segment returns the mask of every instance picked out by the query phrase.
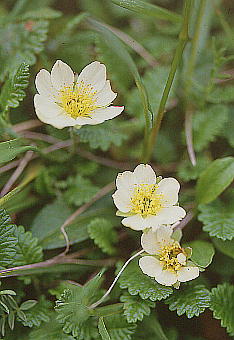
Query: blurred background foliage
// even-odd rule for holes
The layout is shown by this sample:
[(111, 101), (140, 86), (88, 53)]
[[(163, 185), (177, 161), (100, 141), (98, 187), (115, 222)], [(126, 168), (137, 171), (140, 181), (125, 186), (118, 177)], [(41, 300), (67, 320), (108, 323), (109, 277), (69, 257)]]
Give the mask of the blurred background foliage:
[[(2, 205), (20, 227), (12, 235), (21, 241), (22, 247), (14, 261), (0, 264), (4, 268), (42, 261), (42, 251), (45, 260), (57, 254), (58, 249), (66, 245), (59, 227), (77, 208), (88, 202), (103, 186), (113, 181), (117, 173), (132, 168), (141, 161), (144, 125), (143, 103), (134, 79), (134, 75), (125, 60), (116, 52), (120, 46), (129, 53), (138, 69), (140, 76), (148, 94), (150, 106), (149, 116), (156, 115), (177, 43), (181, 24), (175, 20), (168, 20), (131, 11), (109, 0), (40, 0), (1, 0), (0, 5), (0, 71), (1, 141), (21, 136), (27, 145), (33, 145), (44, 151), (39, 157), (40, 169), (33, 181)], [(193, 4), (190, 32), (191, 39), (200, 30), (194, 51), (190, 41), (187, 45), (167, 102), (166, 111), (153, 153), (152, 163), (158, 175), (176, 177), (182, 185), (180, 203), (188, 211), (194, 208), (195, 184), (200, 175), (214, 159), (231, 156), (234, 144), (234, 66), (233, 61), (234, 39), (233, 27), (234, 3), (230, 0), (203, 1), (195, 0)], [(97, 202), (88, 210), (79, 216), (68, 229), (68, 236), (74, 252), (84, 252), (86, 260), (97, 260), (97, 266), (78, 266), (74, 264), (59, 264), (17, 279), (9, 278), (2, 281), (3, 289), (10, 287), (17, 292), (16, 303), (41, 296), (39, 302), (23, 313), (7, 298), (4, 304), (17, 311), (17, 323), (14, 328), (14, 318), (2, 308), (1, 332), (7, 334), (4, 339), (36, 340), (43, 339), (99, 339), (98, 331), (91, 323), (79, 332), (73, 325), (64, 326), (56, 321), (52, 303), (70, 284), (67, 279), (83, 284), (98, 271), (98, 260), (114, 260), (127, 258), (138, 246), (138, 234), (132, 231), (122, 228), (109, 194)], [(36, 120), (33, 104), (33, 96), (36, 92), (34, 83), (35, 75), (42, 68), (50, 70), (57, 58), (63, 60), (78, 73), (86, 65), (94, 60), (105, 63), (113, 88), (118, 94), (115, 104), (125, 106), (125, 111), (120, 117), (97, 126), (84, 126), (78, 132), (79, 143), (75, 154), (71, 147), (69, 129), (57, 130)], [(134, 309), (125, 311), (126, 319), (106, 320), (113, 340), (141, 339), (145, 336), (149, 339), (175, 340), (230, 339), (209, 310), (192, 320), (169, 311), (167, 305), (157, 301), (156, 311), (143, 319), (155, 305), (155, 299), (142, 300), (117, 287), (112, 296), (112, 301), (118, 301), (121, 294), (121, 301)], [(184, 241), (188, 242), (197, 239), (212, 241), (217, 252), (212, 264), (198, 281), (204, 289), (217, 289), (211, 294), (225, 297), (229, 294), (234, 301), (234, 293), (228, 285), (212, 288), (226, 281), (233, 283), (234, 270), (233, 189), (229, 187), (219, 198), (208, 204), (198, 205), (198, 221), (195, 217), (184, 229)], [(190, 123), (193, 133), (193, 144), (196, 156), (196, 166), (192, 165), (188, 155), (184, 123), (187, 112), (193, 112)], [(182, 1), (168, 0), (144, 0), (144, 2), (161, 6), (177, 14), (182, 14)], [(105, 35), (96, 30), (91, 18), (105, 24), (104, 30), (118, 39), (117, 45), (108, 43)], [(4, 187), (14, 170), (14, 165), (0, 168), (0, 187)], [(220, 312), (214, 312), (215, 317), (221, 319), (229, 334), (234, 335), (234, 318), (230, 320)], [(109, 285), (114, 275), (113, 266), (105, 275), (105, 287)], [(119, 286), (125, 288), (134, 283), (124, 282), (124, 276)], [(204, 4), (200, 27), (198, 23), (198, 14)], [(24, 174), (16, 181), (19, 185), (24, 178)], [(199, 315), (208, 305), (207, 306), (191, 315)], [(171, 310), (178, 310), (174, 301)], [(162, 325), (165, 335), (157, 322), (157, 318)], [(122, 333), (115, 331), (114, 327), (122, 329)], [(198, 297), (201, 291), (196, 287)], [(144, 319), (136, 325), (135, 321)], [(64, 301), (71, 298), (66, 295)]]

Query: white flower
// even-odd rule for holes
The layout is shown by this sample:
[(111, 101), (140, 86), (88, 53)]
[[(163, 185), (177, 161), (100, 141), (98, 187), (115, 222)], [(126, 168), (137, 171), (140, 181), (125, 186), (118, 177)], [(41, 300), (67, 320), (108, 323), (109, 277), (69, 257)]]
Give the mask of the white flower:
[(109, 106), (116, 97), (118, 95), (112, 91), (109, 80), (106, 80), (106, 66), (97, 61), (95, 61), (85, 67), (76, 79), (71, 68), (60, 60), (57, 60), (52, 68), (51, 73), (44, 69), (40, 70), (36, 77), (35, 83), (38, 93), (34, 98), (34, 103), (37, 116), (43, 122), (54, 126), (59, 129), (70, 126), (81, 126), (86, 124), (95, 125), (117, 116), (123, 111), (124, 107), (114, 106)]
[(176, 179), (172, 178), (167, 178), (163, 179), (158, 183), (156, 183), (156, 174), (150, 165), (139, 164), (135, 169), (134, 172), (126, 171), (122, 173), (118, 174), (116, 181), (117, 191), (112, 195), (115, 205), (119, 209), (118, 216), (128, 216), (122, 220), (122, 224), (135, 230), (143, 230), (147, 228), (153, 228), (155, 231), (160, 225), (167, 224), (173, 224), (183, 218), (186, 214), (185, 210), (177, 205), (180, 185)]
[(186, 249), (183, 249), (178, 242), (171, 238), (172, 228), (165, 226), (161, 226), (155, 233), (151, 230), (144, 232), (141, 239), (142, 247), (148, 255), (142, 257), (139, 261), (139, 265), (144, 274), (154, 278), (159, 283), (166, 286), (178, 285), (181, 282), (185, 282), (194, 279), (199, 276), (199, 267), (189, 265), (188, 260), (188, 253), (186, 253)]

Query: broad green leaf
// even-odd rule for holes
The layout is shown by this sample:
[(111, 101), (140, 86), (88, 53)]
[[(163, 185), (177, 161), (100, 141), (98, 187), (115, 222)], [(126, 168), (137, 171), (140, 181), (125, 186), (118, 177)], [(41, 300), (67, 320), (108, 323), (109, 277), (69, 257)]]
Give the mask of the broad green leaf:
[(5, 266), (9, 266), (13, 261), (16, 253), (16, 249), (17, 239), (15, 235), (15, 225), (11, 224), (11, 222), (10, 218), (3, 209), (0, 209), (0, 266), (5, 267)]
[(207, 205), (199, 205), (199, 209), (200, 213), (198, 216), (199, 221), (203, 222), (203, 230), (209, 233), (210, 236), (214, 236), (220, 239), (225, 240), (232, 240), (234, 237), (234, 217), (233, 206), (228, 204), (223, 204), (221, 201), (217, 200)]
[(212, 238), (212, 241), (217, 249), (224, 254), (234, 259), (234, 239), (230, 240), (223, 241), (223, 240), (216, 238)]
[(183, 18), (179, 15), (173, 12), (158, 6), (139, 0), (112, 0), (113, 3), (127, 9), (131, 10), (140, 14), (142, 14), (155, 17), (159, 19), (163, 19), (168, 20), (174, 22), (181, 22)]
[(100, 318), (99, 319), (98, 326), (99, 332), (103, 340), (111, 340), (110, 336), (106, 328), (103, 317), (102, 317)]
[(185, 314), (189, 318), (196, 316), (204, 312), (206, 308), (210, 307), (210, 294), (209, 290), (204, 287), (206, 286), (200, 285), (196, 285), (190, 284), (181, 288), (173, 293), (170, 297), (165, 300), (165, 303), (169, 305), (169, 309), (172, 311), (177, 311), (178, 316)]
[(120, 288), (124, 289), (127, 288), (130, 295), (139, 295), (143, 299), (149, 299), (152, 301), (161, 300), (167, 298), (173, 291), (172, 287), (167, 287), (159, 284), (153, 279), (143, 273), (138, 265), (137, 261), (132, 261), (134, 262), (130, 263), (121, 275), (119, 281)]
[(19, 106), (19, 102), (23, 100), (25, 96), (25, 92), (24, 90), (28, 85), (29, 71), (29, 67), (26, 63), (22, 63), (18, 68), (14, 74), (7, 80), (2, 88), (0, 98), (0, 103), (3, 110), (4, 111), (11, 107), (15, 108)]
[(195, 112), (193, 116), (193, 131), (194, 147), (196, 151), (202, 151), (206, 147), (207, 147), (209, 143), (215, 141), (216, 137), (221, 134), (228, 119), (228, 107), (224, 105), (213, 105), (202, 111)]
[(197, 203), (208, 203), (214, 200), (218, 196), (230, 185), (233, 180), (234, 176), (234, 158), (232, 157), (223, 158), (217, 159), (210, 164), (207, 169), (202, 172), (197, 183), (196, 192)]
[[(65, 201), (59, 200), (55, 200), (53, 203), (49, 204), (42, 208), (36, 216), (32, 224), (32, 232), (33, 236), (37, 237), (41, 246), (45, 249), (53, 249), (65, 246), (65, 241), (60, 229), (60, 228), (64, 222), (73, 212), (67, 205)], [(67, 226), (66, 231), (68, 235), (71, 244), (85, 240), (89, 238), (87, 226), (93, 218), (104, 215), (107, 217), (111, 215), (113, 210), (109, 209), (111, 203), (110, 197), (109, 199), (104, 198), (97, 202), (85, 212), (80, 215), (76, 219), (71, 225)]]
[(219, 285), (211, 290), (211, 297), (210, 308), (213, 312), (214, 319), (215, 318), (221, 320), (221, 326), (227, 328), (227, 332), (232, 336), (234, 335), (234, 312), (233, 314), (234, 306), (234, 285), (230, 285), (230, 284), (225, 283)]
[(152, 301), (147, 300), (143, 300), (138, 296), (133, 296), (127, 293), (125, 293), (120, 297), (120, 301), (124, 302), (124, 307), (123, 305), (124, 310), (124, 314), (126, 317), (128, 322), (130, 323), (134, 323), (138, 321), (142, 321), (144, 317), (150, 315), (151, 309), (151, 308), (155, 307), (155, 303)]
[(14, 139), (9, 141), (0, 143), (0, 164), (8, 162), (12, 160), (19, 154), (23, 152), (25, 152), (29, 150), (35, 150), (36, 152), (37, 148), (34, 146), (25, 146), (23, 145), (23, 141), (20, 139)]
[(189, 243), (186, 243), (186, 246), (188, 246), (192, 248), (192, 254), (191, 259), (194, 263), (200, 267), (206, 268), (212, 261), (215, 252), (212, 244), (208, 242), (200, 240), (196, 240)]
[(88, 228), (88, 232), (90, 236), (94, 241), (95, 244), (99, 246), (102, 250), (104, 252), (111, 255), (112, 254), (116, 253), (116, 249), (115, 249), (114, 245), (117, 241), (118, 237), (117, 238), (117, 233), (113, 228), (112, 223), (108, 220), (104, 218), (95, 218), (89, 223)]

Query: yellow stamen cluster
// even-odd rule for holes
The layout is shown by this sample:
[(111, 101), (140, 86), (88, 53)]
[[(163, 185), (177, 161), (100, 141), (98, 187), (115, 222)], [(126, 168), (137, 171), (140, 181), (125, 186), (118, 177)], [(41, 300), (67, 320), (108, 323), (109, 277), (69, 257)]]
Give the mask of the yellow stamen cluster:
[(160, 254), (159, 259), (162, 265), (164, 270), (168, 270), (174, 272), (178, 271), (183, 265), (178, 261), (177, 256), (178, 254), (182, 253), (184, 254), (183, 250), (177, 242), (174, 242), (170, 244), (165, 246), (161, 246), (161, 250)]
[(141, 214), (143, 216), (141, 217), (146, 217), (150, 215), (157, 215), (157, 214), (162, 208), (162, 199), (163, 195), (161, 193), (157, 193), (157, 190), (158, 186), (154, 184), (150, 185), (151, 184), (140, 184), (135, 187), (133, 194), (131, 198), (131, 213), (137, 214)]
[(97, 108), (96, 101), (95, 97), (96, 93), (91, 85), (87, 85), (82, 81), (70, 86), (66, 86), (62, 89), (60, 91), (59, 101), (59, 105), (65, 110), (65, 112), (73, 118), (84, 117), (91, 117), (93, 110)]

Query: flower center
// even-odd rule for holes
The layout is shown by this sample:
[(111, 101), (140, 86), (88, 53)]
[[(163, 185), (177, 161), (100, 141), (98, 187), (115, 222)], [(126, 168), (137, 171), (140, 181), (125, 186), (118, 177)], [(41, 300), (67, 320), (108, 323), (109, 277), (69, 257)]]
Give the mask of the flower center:
[(172, 243), (161, 247), (161, 250), (159, 258), (164, 270), (168, 270), (174, 272), (178, 271), (180, 268), (186, 264), (186, 257), (183, 251), (183, 247), (182, 249), (179, 244), (176, 241)]
[(59, 100), (59, 104), (65, 111), (69, 115), (73, 118), (86, 117), (90, 118), (93, 110), (97, 108), (96, 103), (95, 94), (96, 96), (96, 91), (94, 91), (92, 85), (87, 85), (82, 81), (70, 86), (66, 86), (60, 90)]
[(158, 186), (154, 184), (150, 185), (151, 184), (138, 184), (134, 189), (133, 196), (132, 194), (131, 201), (131, 212), (135, 214), (141, 214), (143, 218), (149, 215), (155, 215), (163, 208), (162, 201), (163, 196), (162, 193), (157, 193), (157, 190)]

